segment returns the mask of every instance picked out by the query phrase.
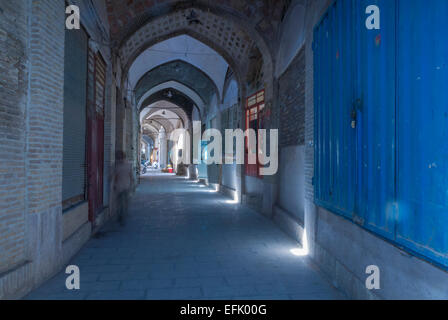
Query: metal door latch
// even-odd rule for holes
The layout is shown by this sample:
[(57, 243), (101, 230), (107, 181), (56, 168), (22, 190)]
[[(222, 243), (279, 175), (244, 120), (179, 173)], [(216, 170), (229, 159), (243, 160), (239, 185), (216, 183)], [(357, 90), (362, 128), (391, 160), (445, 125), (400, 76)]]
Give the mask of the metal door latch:
[(351, 114), (352, 122), (351, 120), (351, 125), (352, 129), (356, 129), (357, 123), (356, 118), (357, 120), (357, 115), (356, 110), (353, 110)]

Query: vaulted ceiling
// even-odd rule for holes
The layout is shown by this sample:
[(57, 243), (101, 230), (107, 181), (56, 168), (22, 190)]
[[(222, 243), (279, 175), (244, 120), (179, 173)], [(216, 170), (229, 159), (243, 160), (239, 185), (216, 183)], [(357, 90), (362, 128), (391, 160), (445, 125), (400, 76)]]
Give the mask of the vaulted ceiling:
[(292, 0), (106, 0), (107, 11), (111, 30), (111, 34), (114, 39), (121, 41), (139, 28), (147, 20), (185, 8), (193, 6), (209, 8), (209, 10), (225, 10), (230, 13), (250, 21), (260, 33), (264, 35), (268, 40), (273, 38), (279, 23), (291, 1)]
[(179, 120), (183, 128), (188, 128), (190, 118), (182, 107), (176, 105), (170, 102), (163, 100), (161, 100), (156, 102), (149, 105), (141, 111), (140, 116), (140, 123), (144, 123), (146, 119), (149, 120), (153, 117), (158, 115), (159, 116), (161, 115), (172, 121), (173, 124), (176, 128)]
[(181, 92), (176, 90), (172, 88), (166, 88), (168, 89), (161, 90), (146, 98), (141, 105), (141, 111), (148, 107), (160, 101), (165, 101), (170, 103), (181, 108), (190, 119), (191, 119), (194, 106), (195, 106), (194, 102), (187, 96)]
[(183, 61), (201, 70), (212, 80), (221, 92), (224, 85), (225, 75), (228, 69), (228, 65), (221, 55), (201, 42), (187, 35), (181, 35), (163, 41), (144, 51), (134, 62), (129, 70), (130, 78), (129, 78), (131, 85), (135, 85), (146, 72), (153, 69), (158, 66), (173, 61)]
[(214, 83), (202, 70), (198, 69), (190, 64), (183, 61), (174, 61), (159, 66), (148, 72), (140, 79), (135, 88), (135, 93), (136, 101), (140, 102), (140, 99), (144, 96), (147, 91), (160, 84), (170, 81), (177, 81), (187, 86), (197, 93), (206, 103), (210, 102), (214, 94), (220, 96)]
[(150, 110), (159, 102), (164, 101), (180, 107), (191, 120), (193, 108), (198, 107), (199, 114), (203, 116), (213, 101), (222, 102), (227, 71), (231, 68), (239, 87), (252, 82), (251, 74), (271, 74), (275, 50), (278, 28), (291, 0), (105, 0), (110, 28), (111, 39), (122, 63), (124, 76), (134, 94), (140, 110), (146, 109), (147, 115), (161, 123), (166, 130), (173, 123), (166, 122), (156, 109)]

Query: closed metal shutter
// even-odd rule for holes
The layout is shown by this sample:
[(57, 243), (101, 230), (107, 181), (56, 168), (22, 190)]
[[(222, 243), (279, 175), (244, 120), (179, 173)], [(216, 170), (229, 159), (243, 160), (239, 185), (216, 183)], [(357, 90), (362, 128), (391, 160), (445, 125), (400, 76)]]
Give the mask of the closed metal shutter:
[(63, 203), (64, 209), (79, 202), (85, 200), (85, 186), (86, 140), (86, 112), (87, 70), (88, 37), (84, 30), (67, 30), (65, 36), (65, 60), (64, 83), (64, 118), (63, 151), (63, 184), (62, 189)]
[(104, 116), (105, 94), (106, 69), (105, 61), (98, 53), (95, 58), (95, 98), (96, 112)]
[(105, 101), (106, 70), (106, 65), (104, 60), (99, 53), (96, 55), (95, 74), (96, 79), (95, 90), (95, 101), (97, 116), (98, 131), (97, 135), (98, 169), (98, 208), (102, 208), (104, 199), (104, 123)]
[[(366, 29), (362, 17), (371, 0), (339, 0), (334, 2), (320, 23), (315, 29), (314, 37), (315, 121), (315, 204), (345, 217), (416, 255), (448, 269), (448, 239), (447, 235), (448, 213), (447, 139), (448, 97), (446, 86), (448, 79), (448, 43), (439, 39), (448, 39), (448, 30), (445, 25), (448, 11), (447, 0), (377, 0), (376, 4), (381, 10), (381, 28), (388, 32)], [(426, 23), (414, 23), (418, 15), (418, 21)]]

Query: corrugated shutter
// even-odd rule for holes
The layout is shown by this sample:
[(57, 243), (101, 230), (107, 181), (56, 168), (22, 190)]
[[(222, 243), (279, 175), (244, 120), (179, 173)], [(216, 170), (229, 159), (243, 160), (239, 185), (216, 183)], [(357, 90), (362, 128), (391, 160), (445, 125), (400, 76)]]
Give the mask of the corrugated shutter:
[(95, 87), (95, 96), (96, 112), (104, 116), (105, 93), (106, 68), (105, 62), (101, 56), (97, 54), (95, 63), (95, 76), (96, 80)]
[(397, 174), (397, 199), (399, 208), (397, 222), (397, 241), (402, 244), (418, 252), (430, 257), (437, 262), (448, 266), (448, 66), (448, 1), (444, 0), (400, 0), (399, 5), (399, 37), (397, 54), (398, 70), (398, 115), (397, 141), (398, 145)]
[(377, 0), (373, 2), (381, 8), (381, 30), (368, 30), (365, 26), (365, 8), (372, 3), (366, 0), (338, 0), (333, 5), (315, 30), (314, 45), (315, 61), (315, 195), (317, 204), (351, 219), (389, 239), (394, 239), (395, 217), (394, 197), (395, 151), (395, 23), (396, 6), (395, 1), (385, 0)]
[(389, 239), (394, 239), (396, 212), (396, 208), (394, 204), (395, 190), (395, 139), (396, 67), (395, 63), (396, 47), (396, 2), (388, 0), (377, 0), (373, 2), (369, 0), (355, 1), (356, 12), (363, 13), (369, 5), (375, 4), (380, 8), (381, 30), (368, 30), (365, 26), (366, 13), (355, 23), (361, 26), (353, 29), (357, 31), (355, 40), (357, 52), (356, 59), (357, 63), (356, 84), (355, 88), (356, 98), (360, 99), (357, 107), (357, 126), (356, 130), (357, 138), (357, 197), (356, 212), (357, 216), (366, 227)]
[(62, 194), (65, 208), (85, 199), (85, 180), (86, 146), (86, 117), (87, 63), (88, 37), (84, 30), (67, 30), (65, 37), (65, 60), (64, 83), (64, 123), (63, 146), (63, 181)]
[[(409, 251), (448, 267), (448, 235), (446, 228), (448, 221), (448, 92), (445, 87), (448, 82), (448, 42), (440, 40), (448, 38), (448, 31), (445, 26), (448, 15), (448, 3), (444, 0), (427, 1), (423, 0), (338, 0), (330, 8), (315, 30), (314, 39), (315, 123), (315, 200), (316, 204), (350, 219), (381, 236), (406, 247)], [(376, 4), (381, 10), (381, 30), (368, 30), (365, 26), (365, 7)]]
[(106, 71), (106, 65), (104, 60), (99, 53), (96, 57), (96, 67), (95, 71), (96, 81), (95, 91), (96, 99), (97, 120), (98, 124), (98, 188), (98, 202), (99, 208), (102, 208), (104, 199), (103, 195), (104, 193), (104, 125), (105, 99)]
[(314, 39), (315, 89), (315, 148), (316, 152), (315, 161), (315, 193), (316, 201), (319, 205), (353, 219), (355, 207), (355, 199), (354, 195), (356, 183), (355, 166), (356, 161), (355, 152), (356, 131), (350, 127), (352, 113), (355, 109), (354, 77), (356, 73), (356, 62), (353, 56), (357, 51), (354, 47), (354, 35), (353, 25), (355, 18), (352, 1), (336, 1), (315, 31)]

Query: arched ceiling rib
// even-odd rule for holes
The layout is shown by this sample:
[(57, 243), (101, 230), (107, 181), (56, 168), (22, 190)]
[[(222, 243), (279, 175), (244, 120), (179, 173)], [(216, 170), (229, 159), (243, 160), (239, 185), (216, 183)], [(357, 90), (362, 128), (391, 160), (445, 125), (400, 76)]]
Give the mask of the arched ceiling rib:
[(142, 133), (149, 136), (155, 141), (158, 136), (160, 128), (158, 130), (156, 125), (153, 123), (151, 124), (146, 124), (142, 126)]
[(150, 121), (143, 121), (141, 122), (142, 128), (146, 127), (150, 127), (154, 129), (156, 132), (160, 132), (159, 131), (162, 126), (161, 124), (155, 121), (154, 122)]
[(168, 133), (172, 132), (175, 128), (175, 127), (171, 121), (163, 116), (155, 115), (154, 115), (148, 120), (144, 120), (147, 121), (151, 122), (156, 122), (162, 125), (162, 126), (165, 130), (166, 133)]
[(202, 99), (195, 91), (181, 83), (176, 81), (169, 81), (164, 83), (163, 83), (154, 87), (148, 91), (141, 97), (139, 101), (137, 101), (138, 105), (138, 110), (142, 110), (142, 105), (145, 100), (157, 92), (162, 91), (166, 89), (172, 89), (181, 92), (191, 99), (194, 104), (198, 107), (201, 112), (205, 107), (204, 102)]
[(139, 101), (146, 92), (159, 85), (171, 81), (176, 81), (182, 83), (196, 91), (207, 104), (210, 103), (214, 94), (220, 95), (213, 81), (205, 74), (200, 70), (190, 64), (180, 60), (176, 60), (156, 67), (148, 72), (140, 79), (135, 87), (135, 95), (136, 101)]
[(228, 68), (226, 61), (215, 51), (201, 42), (187, 35), (181, 35), (161, 42), (147, 49), (142, 53), (138, 57), (133, 63), (129, 71), (129, 79), (132, 87), (134, 87), (140, 79), (144, 76), (146, 72), (155, 68), (160, 65), (179, 60), (190, 64), (205, 73), (216, 85), (221, 96), (225, 79), (225, 74)]
[(183, 120), (175, 113), (169, 110), (152, 110), (142, 121), (143, 124), (148, 123), (146, 122), (156, 121), (160, 119), (167, 120), (171, 124), (169, 128), (167, 128), (168, 130), (180, 128), (183, 128), (184, 124), (183, 125)]
[(163, 128), (168, 134), (168, 132), (172, 132), (174, 129), (174, 127), (172, 123), (167, 119), (163, 117), (155, 116), (149, 119), (145, 119), (142, 124), (142, 127), (145, 127), (147, 125), (151, 125), (155, 128)]
[(182, 35), (187, 35), (205, 44), (220, 54), (235, 72), (236, 78), (240, 90), (241, 99), (245, 95), (246, 87), (248, 83), (247, 70), (254, 52), (260, 52), (262, 59), (261, 67), (264, 71), (260, 73), (262, 77), (257, 83), (266, 84), (268, 98), (272, 96), (273, 70), (274, 59), (272, 57), (277, 44), (276, 39), (278, 28), (291, 0), (222, 0), (218, 1), (200, 0), (162, 0), (158, 1), (136, 0), (106, 0), (111, 27), (112, 39), (122, 63), (123, 70), (122, 84), (126, 82), (129, 76), (129, 70), (139, 55), (147, 49), (165, 40)]
[(174, 118), (176, 117), (181, 120), (183, 128), (187, 128), (189, 125), (189, 117), (182, 108), (170, 102), (166, 101), (159, 101), (152, 104), (143, 109), (140, 114), (140, 121), (141, 123), (146, 119), (154, 114), (159, 113), (165, 111), (169, 114), (173, 113), (175, 116), (169, 116), (169, 118)]
[(181, 92), (176, 90), (172, 88), (168, 88), (157, 92), (146, 98), (140, 105), (140, 110), (141, 110), (157, 102), (161, 101), (165, 101), (175, 105), (179, 107), (187, 114), (189, 119), (191, 120), (193, 109), (195, 105), (193, 101), (187, 96)]
[[(128, 77), (128, 71), (132, 64), (142, 52), (160, 42), (181, 35), (187, 35), (203, 43), (219, 53), (237, 74), (238, 82), (242, 85), (244, 80), (241, 75), (245, 73), (239, 69), (245, 68), (251, 49), (254, 45), (253, 39), (239, 26), (233, 21), (219, 16), (212, 13), (206, 8), (198, 9), (194, 7), (194, 16), (197, 16), (197, 24), (186, 18), (193, 12), (191, 8), (178, 9), (152, 19), (142, 19), (138, 28), (131, 32), (126, 40), (120, 43), (119, 53), (124, 69), (124, 75)], [(272, 63), (270, 54), (267, 59)]]
[(172, 125), (172, 129), (183, 128), (184, 126), (184, 122), (173, 110), (169, 109), (168, 110), (164, 109), (153, 109), (148, 115), (149, 120), (150, 119), (161, 119), (168, 120)]
[(153, 19), (146, 24), (141, 25), (127, 40), (123, 42), (120, 52), (120, 56), (124, 58), (130, 58), (133, 60), (145, 50), (160, 41), (147, 42), (153, 38), (166, 39), (170, 38), (174, 35), (179, 35), (178, 31), (183, 30), (182, 34), (192, 35), (186, 31), (197, 34), (209, 39), (211, 43), (222, 46), (221, 50), (214, 50), (222, 55), (222, 49), (231, 55), (234, 61), (238, 61), (244, 58), (249, 52), (254, 43), (251, 37), (236, 24), (232, 21), (226, 21), (223, 18), (208, 11), (194, 8), (194, 14), (198, 23), (190, 23), (187, 17), (191, 15), (192, 8), (179, 10)]
[[(194, 1), (188, 0), (160, 0), (156, 1), (140, 0), (106, 0), (109, 21), (111, 28), (111, 35), (114, 40), (120, 43), (141, 28), (142, 25), (148, 21), (153, 20), (163, 15), (172, 15), (177, 12), (181, 12), (180, 16), (188, 23), (192, 20), (185, 19), (194, 5), (197, 9), (212, 14), (225, 13), (236, 17), (252, 27), (252, 29), (261, 35), (267, 43), (271, 42), (274, 38), (280, 24), (287, 9), (292, 0), (221, 0), (217, 1), (203, 0), (198, 0)], [(201, 14), (197, 14), (200, 22), (204, 25)], [(179, 24), (183, 21), (172, 20), (173, 24)]]

